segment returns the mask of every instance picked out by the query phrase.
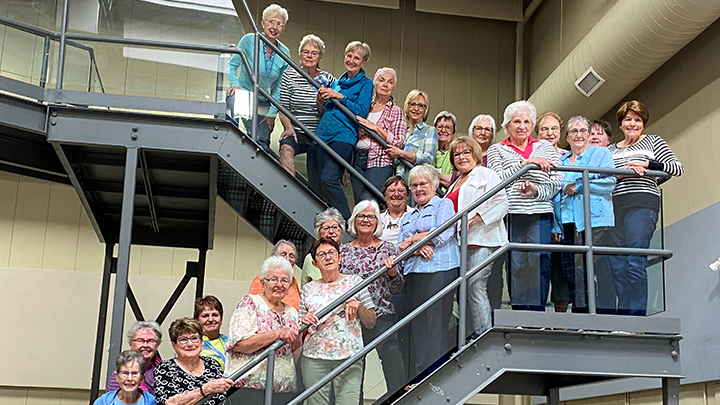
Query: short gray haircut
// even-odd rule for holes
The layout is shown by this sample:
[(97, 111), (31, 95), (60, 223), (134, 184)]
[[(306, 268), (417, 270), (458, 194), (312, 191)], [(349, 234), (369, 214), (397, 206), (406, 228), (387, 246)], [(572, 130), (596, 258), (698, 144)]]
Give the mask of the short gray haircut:
[[(143, 355), (138, 351), (134, 350), (125, 350), (120, 353), (116, 359), (115, 363), (116, 367), (116, 373), (120, 373), (121, 367), (125, 366), (129, 363), (137, 362), (141, 373), (144, 373), (145, 368), (145, 359)], [(143, 376), (144, 378), (144, 374), (140, 374)]]
[(315, 47), (319, 50), (321, 57), (325, 52), (325, 44), (323, 40), (317, 36), (313, 34), (308, 34), (303, 37), (300, 42), (298, 50), (298, 54), (300, 54), (302, 50), (306, 45), (310, 45)]
[(524, 112), (529, 112), (532, 126), (534, 129), (536, 122), (537, 114), (535, 106), (527, 101), (523, 100), (514, 102), (508, 105), (505, 110), (503, 116), (503, 120), (502, 127), (507, 131), (507, 126), (512, 119), (515, 115)]
[(276, 256), (281, 246), (286, 245), (290, 246), (294, 251), (295, 253), (296, 258), (297, 256), (297, 250), (296, 246), (293, 242), (283, 239), (281, 239), (275, 244), (273, 249), (271, 253), (271, 256)]
[(127, 336), (129, 345), (135, 337), (135, 335), (139, 330), (144, 329), (148, 329), (152, 330), (155, 334), (158, 347), (162, 340), (162, 334), (160, 326), (157, 322), (151, 321), (137, 321), (128, 329)]
[(320, 238), (320, 229), (323, 223), (332, 220), (336, 221), (340, 227), (341, 233), (344, 233), (346, 226), (346, 222), (341, 213), (335, 207), (331, 207), (316, 215), (314, 222), (314, 230), (317, 237)]
[(456, 132), (457, 128), (457, 120), (454, 114), (444, 110), (444, 111), (439, 112), (436, 116), (433, 122), (433, 126), (436, 126), (439, 120), (442, 119), (448, 119), (452, 121), (453, 125), (453, 132)]
[(586, 117), (582, 116), (572, 116), (567, 122), (564, 133), (565, 137), (567, 137), (569, 132), (568, 131), (571, 124), (580, 124), (585, 125), (588, 130), (588, 134), (590, 131), (591, 123)]
[(360, 52), (363, 57), (364, 62), (370, 59), (371, 53), (371, 49), (369, 45), (360, 41), (352, 41), (346, 46), (344, 54), (345, 55), (351, 52), (356, 52), (356, 51)]
[(271, 4), (263, 10), (262, 16), (262, 20), (266, 21), (271, 18), (278, 16), (282, 18), (284, 24), (286, 24), (289, 18), (288, 11), (284, 8), (276, 4)]
[(276, 256), (271, 256), (264, 261), (261, 268), (261, 275), (263, 278), (267, 278), (271, 271), (279, 270), (285, 272), (292, 281), (293, 276), (294, 276), (292, 267), (289, 261), (284, 258)]
[(374, 214), (376, 216), (374, 236), (376, 237), (380, 237), (383, 231), (383, 227), (380, 218), (380, 211), (378, 203), (374, 200), (363, 200), (356, 204), (348, 223), (348, 232), (352, 237), (357, 237), (357, 229), (355, 225), (356, 220), (358, 215), (364, 210), (369, 207), (373, 208)]
[[(432, 185), (433, 189), (437, 189), (439, 185), (439, 178), (437, 170), (435, 167), (429, 164), (423, 164), (415, 166), (411, 169), (408, 175), (408, 183), (412, 184), (414, 179), (419, 177), (423, 177), (430, 181)], [(412, 185), (411, 190), (412, 192)]]
[(468, 131), (468, 136), (473, 137), (473, 132), (474, 128), (478, 123), (484, 119), (487, 119), (490, 123), (492, 128), (492, 132), (491, 143), (494, 143), (496, 131), (496, 124), (494, 119), (491, 115), (485, 114), (479, 114), (472, 120), (469, 126)]

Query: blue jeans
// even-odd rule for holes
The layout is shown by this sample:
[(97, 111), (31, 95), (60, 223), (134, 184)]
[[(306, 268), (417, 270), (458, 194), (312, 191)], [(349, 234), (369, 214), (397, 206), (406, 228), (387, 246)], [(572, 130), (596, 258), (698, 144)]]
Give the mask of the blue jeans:
[[(380, 192), (385, 182), (393, 173), (393, 169), (392, 165), (367, 168), (368, 159), (368, 155), (367, 151), (356, 150), (353, 163), (353, 167), (371, 183)], [(384, 202), (371, 193), (360, 180), (353, 176), (351, 180), (352, 187), (356, 205), (360, 201), (373, 199), (380, 203)]]
[[(522, 310), (544, 311), (548, 296), (550, 275), (550, 252), (544, 251), (511, 251), (508, 259), (509, 288), (510, 296), (513, 309)], [(551, 226), (553, 214), (549, 213), (541, 214), (508, 214), (509, 236), (510, 242), (518, 243), (551, 244)]]
[[(613, 255), (609, 257), (611, 266), (613, 279), (618, 300), (617, 309), (618, 314), (644, 316), (646, 315), (648, 290), (647, 277), (647, 256), (641, 255)], [(614, 246), (643, 249), (648, 248), (658, 220), (658, 211), (648, 208), (639, 208), (619, 209), (615, 209), (615, 226), (609, 234)]]
[[(308, 150), (307, 157), (308, 174), (310, 187), (321, 195), (331, 207), (338, 209), (345, 219), (348, 220), (351, 214), (346, 197), (340, 183), (345, 169), (326, 154), (320, 147), (316, 146)], [(354, 145), (342, 142), (331, 142), (327, 145), (347, 162), (350, 162), (354, 152)]]
[(243, 118), (243, 122), (247, 132), (266, 153), (270, 153), (270, 131), (269, 126), (264, 122), (260, 122), (267, 117), (259, 114), (258, 117), (257, 137), (252, 136), (252, 119), (247, 119)]

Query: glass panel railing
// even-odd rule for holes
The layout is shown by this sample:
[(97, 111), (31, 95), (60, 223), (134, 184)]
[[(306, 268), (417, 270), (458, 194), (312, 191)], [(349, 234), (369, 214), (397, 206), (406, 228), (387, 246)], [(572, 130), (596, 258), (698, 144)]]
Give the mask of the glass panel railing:
[[(47, 58), (43, 57), (46, 47), (46, 39), (43, 37), (11, 27), (5, 26), (0, 26), (1, 37), (2, 43), (0, 47), (0, 75), (30, 84), (39, 85), (43, 77), (43, 63), (47, 64)], [(47, 46), (51, 46), (48, 39)]]

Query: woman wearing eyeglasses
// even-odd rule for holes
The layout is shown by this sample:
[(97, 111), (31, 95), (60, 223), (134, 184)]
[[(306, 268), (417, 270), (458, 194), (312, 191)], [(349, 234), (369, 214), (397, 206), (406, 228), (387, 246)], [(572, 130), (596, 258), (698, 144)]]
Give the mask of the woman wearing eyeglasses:
[[(282, 302), (287, 294), (293, 278), (293, 271), (289, 262), (282, 257), (272, 256), (264, 261), (261, 269), (263, 294), (249, 294), (244, 296), (236, 308), (230, 322), (226, 374), (229, 375), (259, 354), (263, 350), (280, 338), (287, 343), (276, 351), (273, 378), (273, 404), (285, 404), (295, 396), (297, 385), (293, 351), (301, 345), (298, 337), (299, 317), (296, 309)], [(267, 361), (266, 360), (236, 381), (235, 386), (243, 389), (243, 397), (248, 404), (263, 403), (265, 385)]]
[(155, 393), (157, 404), (162, 405), (192, 405), (204, 398), (209, 396), (208, 405), (217, 405), (226, 398), (225, 392), (232, 386), (233, 382), (223, 377), (223, 371), (218, 362), (212, 358), (200, 356), (202, 345), (202, 335), (203, 329), (199, 322), (191, 318), (187, 317), (173, 321), (169, 329), (171, 344), (176, 354), (175, 358), (164, 361), (157, 366), (154, 373), (156, 386)]
[[(346, 222), (339, 210), (333, 207), (331, 207), (316, 215), (314, 222), (314, 226), (315, 234), (318, 239), (323, 238), (329, 238), (334, 240), (340, 245), (345, 229)], [(313, 264), (313, 259), (309, 253), (305, 258), (303, 263), (301, 277), (301, 288), (307, 283), (313, 280), (317, 280), (321, 277), (321, 273)]]
[[(404, 105), (404, 111), (408, 125), (408, 130), (406, 134), (404, 150), (390, 145), (386, 151), (389, 156), (394, 159), (401, 158), (406, 160), (416, 165), (427, 164), (432, 164), (437, 147), (438, 139), (438, 134), (436, 128), (425, 123), (427, 119), (429, 111), (429, 97), (427, 93), (423, 91), (415, 89), (410, 91), (406, 97)], [(405, 166), (399, 163), (397, 174), (405, 176)]]
[[(158, 353), (158, 347), (162, 340), (162, 334), (158, 323), (150, 321), (136, 321), (130, 328), (127, 333), (128, 342), (131, 349), (140, 352), (145, 359), (143, 371), (144, 371), (144, 377), (140, 383), (140, 389), (154, 395), (155, 389), (154, 368), (162, 361)], [(116, 372), (113, 372), (108, 381), (106, 387), (106, 393), (120, 388), (116, 376)]]
[(114, 373), (118, 388), (113, 390), (108, 390), (102, 396), (95, 400), (94, 405), (114, 405), (118, 404), (139, 405), (155, 405), (156, 401), (154, 396), (139, 388), (144, 379), (145, 358), (141, 353), (135, 350), (127, 350), (120, 353), (115, 362), (116, 370)]
[[(379, 205), (373, 200), (363, 200), (356, 205), (349, 220), (348, 233), (357, 238), (351, 242), (343, 244), (340, 249), (341, 258), (340, 267), (340, 272), (346, 275), (357, 275), (364, 279), (372, 275), (383, 266), (383, 262), (389, 257), (394, 255), (395, 247), (393, 243), (383, 241), (379, 237), (383, 232), (383, 228), (380, 218)], [(397, 322), (396, 312), (392, 301), (394, 293), (400, 293), (404, 284), (403, 277), (393, 267), (367, 287), (369, 291), (374, 304), (377, 317), (374, 329), (363, 328), (363, 340), (366, 345), (384, 332)], [(406, 381), (402, 356), (398, 342), (397, 334), (393, 334), (391, 338), (385, 340), (376, 348), (383, 368), (388, 393), (395, 393)]]

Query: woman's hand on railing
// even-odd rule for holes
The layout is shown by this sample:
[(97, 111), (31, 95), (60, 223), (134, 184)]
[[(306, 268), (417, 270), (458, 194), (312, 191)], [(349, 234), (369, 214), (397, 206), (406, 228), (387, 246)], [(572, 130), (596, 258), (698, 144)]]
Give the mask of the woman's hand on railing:
[(226, 91), (226, 97), (234, 96), (235, 90), (241, 88), (238, 86), (230, 86)]
[(388, 145), (388, 149), (387, 147), (386, 152), (387, 153), (389, 157), (394, 159), (397, 158), (402, 158), (404, 150), (397, 147), (393, 145)]
[(298, 328), (293, 326), (281, 329), (278, 330), (278, 339), (282, 339), (287, 343), (293, 343), (297, 340), (299, 335), (298, 332)]
[[(628, 169), (630, 169), (634, 171), (639, 175), (643, 176), (646, 172), (648, 167), (648, 162), (646, 161), (631, 161), (623, 168)], [(617, 177), (620, 178), (620, 176)]]
[(383, 267), (384, 265), (388, 269), (387, 274), (392, 277), (394, 277), (397, 275), (397, 271), (396, 266), (393, 265), (396, 256), (390, 256), (383, 261)]
[(224, 393), (235, 384), (232, 380), (225, 378), (219, 378), (217, 379), (213, 379), (202, 385), (202, 391), (206, 396), (212, 393)]
[(315, 314), (311, 312), (307, 312), (303, 317), (301, 321), (301, 323), (313, 326), (317, 326), (319, 320)]
[(530, 164), (536, 164), (540, 167), (541, 171), (548, 172), (553, 168), (557, 166), (554, 163), (547, 159), (543, 158), (538, 158), (534, 157), (536, 158), (529, 158), (522, 162), (523, 167), (524, 166)]
[(529, 181), (525, 181), (517, 188), (520, 192), (522, 197), (536, 197), (538, 194), (538, 190), (536, 185)]
[(434, 251), (430, 243), (424, 245), (413, 254), (415, 255), (419, 255), (426, 259), (431, 259), (434, 255)]
[(377, 134), (382, 138), (387, 141), (387, 132), (382, 128), (376, 124), (360, 116), (356, 116), (356, 118), (361, 125), (373, 131)]
[(339, 99), (337, 100), (341, 100), (345, 97), (342, 94), (336, 91), (326, 87), (325, 87), (318, 89), (318, 97), (323, 101), (327, 101), (332, 98)]

